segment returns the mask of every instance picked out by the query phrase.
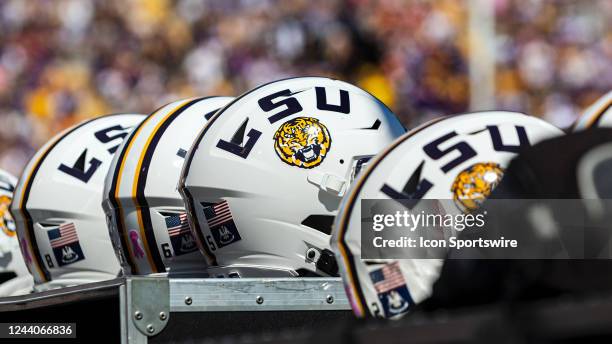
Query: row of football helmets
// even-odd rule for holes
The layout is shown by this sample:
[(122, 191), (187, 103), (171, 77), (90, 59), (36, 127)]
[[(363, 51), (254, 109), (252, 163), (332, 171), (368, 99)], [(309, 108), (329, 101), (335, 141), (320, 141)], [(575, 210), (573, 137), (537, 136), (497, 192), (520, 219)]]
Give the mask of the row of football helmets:
[[(214, 97), (187, 99), (168, 104), (148, 115), (118, 114), (95, 118), (64, 131), (43, 146), (29, 162), (16, 186), (13, 177), (0, 174), (0, 212), (3, 220), (0, 259), (12, 261), (10, 266), (5, 264), (0, 296), (16, 295), (111, 279), (123, 274), (183, 277), (291, 277), (342, 276), (355, 314), (395, 317), (428, 296), (443, 262), (433, 259), (412, 259), (363, 262), (360, 258), (361, 223), (360, 204), (361, 199), (453, 199), (455, 204), (446, 213), (470, 212), (481, 204), (502, 177), (504, 169), (521, 147), (564, 134), (561, 130), (537, 118), (518, 113), (493, 111), (439, 118), (406, 132), (396, 117), (383, 103), (362, 89), (344, 82), (320, 77), (300, 77), (265, 84), (236, 98)], [(611, 120), (610, 92), (578, 121), (575, 129), (604, 125)], [(379, 283), (390, 275), (396, 277), (394, 283)]]

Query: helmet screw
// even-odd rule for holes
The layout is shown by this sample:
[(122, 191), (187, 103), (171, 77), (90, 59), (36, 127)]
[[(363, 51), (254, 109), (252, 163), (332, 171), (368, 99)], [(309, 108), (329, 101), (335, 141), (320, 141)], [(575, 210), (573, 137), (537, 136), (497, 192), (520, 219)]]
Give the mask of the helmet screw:
[(146, 328), (148, 333), (153, 333), (155, 330), (153, 326), (151, 325), (153, 324), (148, 324)]
[(192, 302), (192, 298), (190, 296), (186, 296), (184, 301), (186, 305), (191, 305), (193, 301)]
[(256, 303), (259, 304), (263, 304), (264, 300), (265, 299), (261, 296), (257, 296), (256, 299)]
[(160, 312), (159, 316), (160, 320), (165, 321), (167, 318), (167, 316), (165, 312)]
[(137, 320), (141, 320), (143, 318), (143, 314), (139, 311), (136, 311), (134, 314), (135, 319)]
[(328, 304), (332, 304), (334, 301), (334, 297), (331, 295), (327, 295), (326, 300), (326, 301)]
[(306, 253), (307, 258), (310, 260), (314, 260), (315, 257), (317, 252), (315, 248), (309, 248)]

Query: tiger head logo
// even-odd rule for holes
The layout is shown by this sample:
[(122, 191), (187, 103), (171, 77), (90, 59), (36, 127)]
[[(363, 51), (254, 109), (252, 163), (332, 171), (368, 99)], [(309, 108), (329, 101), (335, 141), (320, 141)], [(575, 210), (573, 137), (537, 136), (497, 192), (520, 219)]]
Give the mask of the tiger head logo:
[(477, 163), (464, 170), (458, 174), (453, 183), (451, 189), (453, 196), (454, 202), (459, 209), (464, 212), (470, 212), (478, 209), (496, 186), (500, 182), (503, 175), (503, 170), (497, 163), (488, 162), (486, 163)]
[(4, 195), (0, 196), (0, 228), (4, 233), (10, 237), (14, 237), (16, 235), (15, 228), (15, 224), (8, 210), (9, 206), (11, 202), (11, 198)]
[(290, 165), (308, 169), (317, 166), (322, 163), (330, 148), (331, 144), (331, 137), (327, 128), (317, 119), (309, 117), (299, 117), (283, 123), (274, 135), (275, 145), (275, 151), (282, 161)]

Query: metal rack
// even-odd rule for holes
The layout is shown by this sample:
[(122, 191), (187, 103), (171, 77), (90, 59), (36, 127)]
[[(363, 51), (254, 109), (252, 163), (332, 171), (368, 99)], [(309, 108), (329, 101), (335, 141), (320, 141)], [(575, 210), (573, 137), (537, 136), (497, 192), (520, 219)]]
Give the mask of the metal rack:
[(214, 279), (178, 279), (158, 277), (130, 277), (16, 297), (0, 299), (0, 321), (77, 322), (77, 338), (119, 340), (123, 343), (170, 342), (176, 340), (199, 340), (245, 333), (264, 333), (293, 328), (300, 330), (322, 327), (335, 319), (351, 317), (350, 308), (341, 280), (336, 278)]

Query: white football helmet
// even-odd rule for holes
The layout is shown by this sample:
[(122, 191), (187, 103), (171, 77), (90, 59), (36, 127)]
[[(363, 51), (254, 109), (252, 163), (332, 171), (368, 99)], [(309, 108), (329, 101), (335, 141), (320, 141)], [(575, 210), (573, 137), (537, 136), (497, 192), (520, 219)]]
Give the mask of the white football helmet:
[(12, 200), (15, 187), (17, 183), (16, 178), (4, 171), (0, 169), (0, 297), (12, 296), (26, 294), (32, 291), (33, 283), (32, 277), (29, 273), (22, 256), (19, 246), (19, 242), (16, 233), (15, 224), (9, 212), (9, 206)]
[(235, 277), (308, 276), (337, 275), (337, 266), (329, 242), (333, 217), (348, 186), (367, 161), (405, 131), (395, 116), (384, 104), (368, 93), (348, 83), (321, 77), (302, 77), (273, 82), (259, 87), (239, 97), (217, 113), (208, 123), (190, 150), (183, 168), (179, 189), (187, 207), (196, 238), (210, 263), (209, 271), (212, 276)]
[(104, 180), (114, 154), (123, 140), (144, 117), (143, 115), (118, 114), (96, 118), (71, 127), (52, 139), (39, 150), (27, 165), (17, 186), (11, 207), (26, 264), (34, 278), (35, 290), (45, 290), (115, 278), (120, 270), (109, 236), (101, 203)]
[(183, 202), (177, 190), (177, 185), (184, 159), (187, 152), (206, 122), (214, 113), (234, 98), (227, 97), (207, 97), (173, 102), (162, 107), (146, 118), (121, 146), (112, 162), (105, 184), (103, 196), (103, 206), (106, 213), (113, 243), (125, 274), (143, 275), (161, 273), (180, 274), (192, 277), (199, 274), (205, 274), (206, 262), (197, 247), (190, 230)]
[(612, 127), (612, 91), (610, 91), (600, 98), (593, 104), (587, 108), (583, 114), (576, 121), (573, 126), (572, 131), (578, 131), (594, 127)]
[(362, 175), (352, 186), (345, 197), (334, 223), (331, 245), (336, 255), (347, 293), (355, 314), (360, 317), (368, 315), (387, 318), (399, 317), (430, 294), (442, 263), (442, 259), (390, 259), (362, 260), (361, 231), (362, 218), (361, 209), (362, 199), (404, 199), (417, 201), (421, 199), (450, 200), (439, 204), (436, 210), (445, 214), (459, 214), (477, 209), (501, 179), (504, 169), (522, 146), (531, 145), (544, 139), (563, 134), (561, 130), (537, 118), (518, 113), (497, 111), (489, 111), (435, 119), (408, 132), (373, 159)]

